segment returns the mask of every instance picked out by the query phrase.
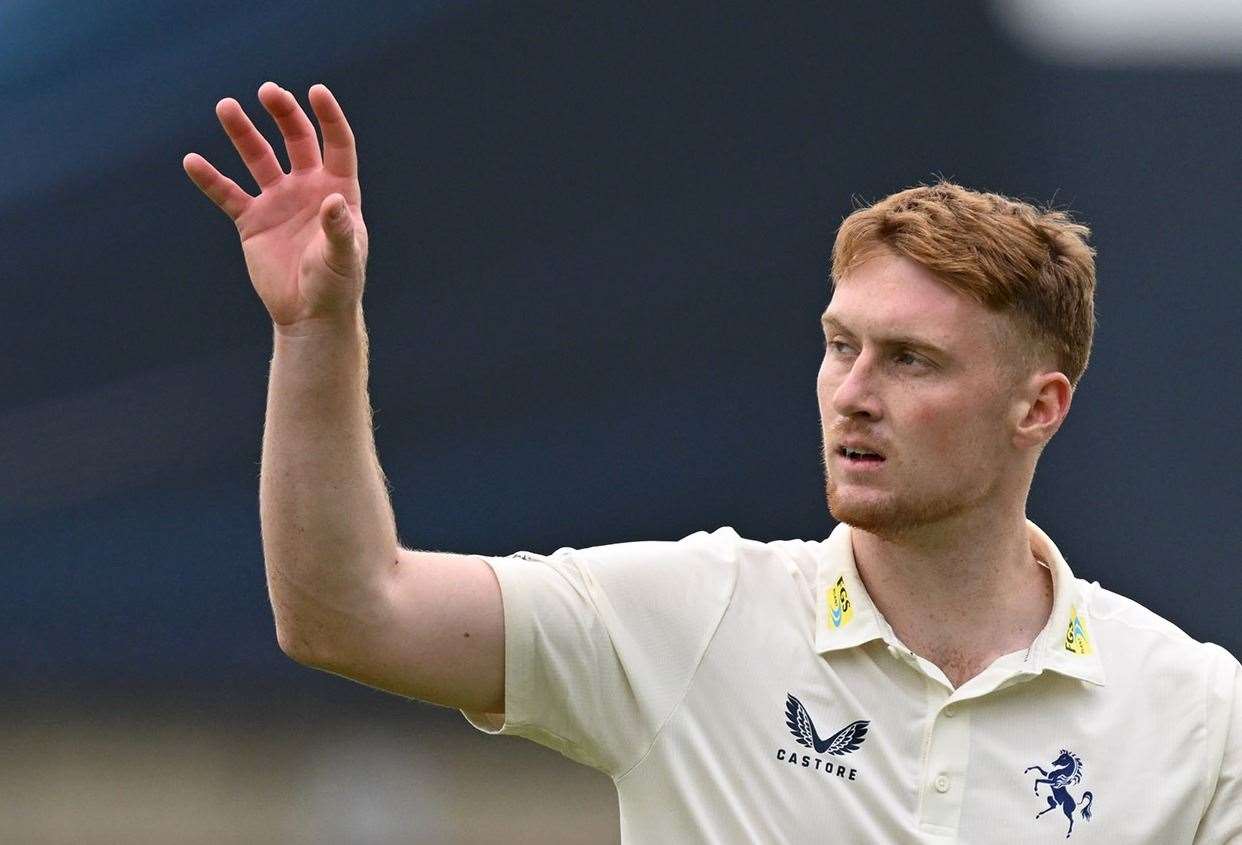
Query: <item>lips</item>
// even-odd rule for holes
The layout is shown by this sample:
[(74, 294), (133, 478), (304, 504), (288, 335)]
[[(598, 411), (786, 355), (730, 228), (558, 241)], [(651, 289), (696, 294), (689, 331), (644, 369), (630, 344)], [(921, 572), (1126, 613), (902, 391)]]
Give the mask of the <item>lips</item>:
[(844, 473), (851, 475), (877, 473), (885, 466), (886, 461), (882, 456), (872, 453), (859, 454), (840, 446), (837, 451), (838, 459), (838, 468)]
[(838, 444), (836, 450), (838, 455), (852, 461), (873, 461), (880, 462), (886, 459), (884, 455), (875, 447), (864, 441), (852, 439)]

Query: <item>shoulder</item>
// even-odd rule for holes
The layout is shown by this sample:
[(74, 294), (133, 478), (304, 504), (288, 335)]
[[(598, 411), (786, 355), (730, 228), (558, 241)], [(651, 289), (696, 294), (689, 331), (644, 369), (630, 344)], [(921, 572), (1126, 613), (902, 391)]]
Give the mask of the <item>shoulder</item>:
[(512, 597), (513, 607), (555, 604), (563, 606), (588, 608), (608, 621), (625, 617), (638, 617), (645, 623), (655, 618), (680, 618), (689, 622), (729, 602), (736, 585), (740, 551), (745, 541), (728, 525), (712, 531), (696, 531), (677, 540), (637, 540), (582, 547), (563, 546), (546, 555), (522, 550), (503, 557), (484, 557), (497, 573), (504, 597)]
[(680, 573), (697, 570), (710, 570), (719, 573), (736, 570), (741, 567), (752, 569), (774, 568), (790, 573), (813, 574), (820, 545), (817, 541), (789, 540), (762, 541), (743, 537), (732, 526), (722, 526), (712, 531), (700, 530), (676, 540), (649, 540), (621, 542), (583, 548), (561, 547), (547, 557), (519, 551), (516, 556), (547, 561), (577, 561), (596, 571), (616, 570), (621, 571), (649, 570), (673, 577)]
[(796, 539), (758, 540), (742, 536), (728, 524), (710, 531), (700, 530), (677, 539), (631, 541), (580, 548), (562, 547), (547, 556), (517, 553), (528, 561), (538, 560), (591, 593), (626, 595), (654, 607), (669, 601), (676, 603), (731, 603), (736, 592), (743, 591), (748, 595), (792, 588), (798, 593), (808, 592), (815, 579), (816, 569), (823, 552), (821, 542)]
[(1146, 641), (1159, 641), (1174, 649), (1184, 650), (1192, 654), (1202, 650), (1196, 647), (1207, 645), (1196, 640), (1176, 624), (1134, 600), (1105, 588), (1097, 582), (1088, 582), (1078, 579), (1079, 590), (1088, 605), (1091, 618), (1096, 621), (1098, 629), (1108, 629), (1131, 638), (1136, 638)]
[(1207, 682), (1209, 687), (1226, 680), (1232, 682), (1240, 667), (1237, 659), (1225, 649), (1216, 644), (1197, 640), (1177, 625), (1136, 601), (1102, 587), (1096, 582), (1089, 583), (1079, 580), (1080, 593), (1084, 598), (1109, 668), (1115, 670), (1129, 670), (1148, 677), (1160, 676), (1186, 681), (1190, 675)]
[(620, 542), (583, 548), (562, 547), (554, 552), (551, 557), (572, 556), (590, 560), (597, 565), (624, 565), (638, 563), (660, 568), (669, 568), (681, 566), (725, 566), (736, 564), (742, 547), (748, 542), (730, 526), (722, 526), (712, 531), (700, 530), (676, 540), (644, 540)]

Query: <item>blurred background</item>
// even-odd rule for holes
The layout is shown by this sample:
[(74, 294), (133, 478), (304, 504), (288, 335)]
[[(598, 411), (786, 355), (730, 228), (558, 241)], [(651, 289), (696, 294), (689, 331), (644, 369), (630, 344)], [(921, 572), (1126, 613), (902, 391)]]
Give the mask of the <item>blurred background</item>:
[(1242, 5), (1223, 2), (746, 3), (236, 2), (193, 4), (156, 0), (77, 4), (5, 0), (0, 10), (0, 575), (0, 719), (0, 840), (7, 842), (577, 843), (618, 841), (615, 794), (608, 778), (520, 740), (482, 736), (456, 714), (295, 665), (278, 651), (263, 573), (256, 494), (271, 326), (248, 281), (233, 227), (183, 176), (181, 156), (195, 150), (254, 190), (212, 112), (217, 99), (234, 95), (273, 139), (254, 92), (268, 78), (300, 95), (316, 80), (331, 85), (356, 130), (371, 251), (367, 299), (377, 440), (404, 542), (412, 547), (492, 554), (681, 536), (729, 524), (752, 539), (823, 538), (834, 527), (825, 509), (815, 389), (834, 228), (854, 205), (939, 176), (1070, 210), (1093, 228), (1099, 272), (1096, 349), (1068, 421), (1042, 459), (1028, 509), (1082, 576), (1142, 602), (1195, 636), (1241, 653), (1239, 312)]

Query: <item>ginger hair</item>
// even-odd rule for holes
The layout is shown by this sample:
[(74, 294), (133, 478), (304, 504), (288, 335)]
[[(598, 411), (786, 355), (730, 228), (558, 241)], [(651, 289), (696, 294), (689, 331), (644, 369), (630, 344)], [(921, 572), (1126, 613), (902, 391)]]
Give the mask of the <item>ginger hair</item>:
[(1045, 208), (994, 193), (977, 192), (942, 179), (937, 184), (912, 187), (855, 210), (840, 225), (832, 251), (831, 282), (835, 282), (883, 249), (907, 257), (935, 274), (945, 284), (996, 312), (1008, 315), (1013, 329), (1000, 342), (1014, 352), (1008, 364), (1022, 376), (1053, 362), (1075, 388), (1086, 369), (1091, 350), (1094, 327), (1095, 251), (1086, 242), (1091, 230), (1072, 220), (1067, 212)]

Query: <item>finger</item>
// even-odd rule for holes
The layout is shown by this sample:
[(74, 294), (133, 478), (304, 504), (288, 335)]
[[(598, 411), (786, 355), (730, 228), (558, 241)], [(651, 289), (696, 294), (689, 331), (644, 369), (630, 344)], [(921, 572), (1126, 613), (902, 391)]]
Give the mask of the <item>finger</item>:
[(326, 237), (326, 242), (323, 257), (330, 269), (343, 276), (350, 276), (356, 273), (358, 262), (358, 250), (351, 213), (343, 196), (338, 193), (326, 197), (321, 204), (319, 213), (320, 221)]
[(183, 168), (193, 183), (234, 221), (242, 214), (254, 199), (230, 179), (224, 176), (213, 166), (197, 153), (190, 153), (183, 158)]
[(357, 178), (357, 160), (354, 136), (342, 110), (334, 96), (324, 84), (316, 84), (309, 89), (308, 98), (320, 127), (323, 137), (324, 146), (323, 157), (325, 168), (334, 175), (351, 178)]
[(283, 137), (290, 164), (291, 172), (321, 167), (319, 143), (315, 128), (292, 93), (269, 81), (259, 88), (259, 100), (276, 122)]
[(249, 171), (261, 189), (265, 188), (282, 178), (284, 173), (270, 145), (254, 126), (238, 102), (230, 97), (217, 103), (216, 112), (218, 118)]

